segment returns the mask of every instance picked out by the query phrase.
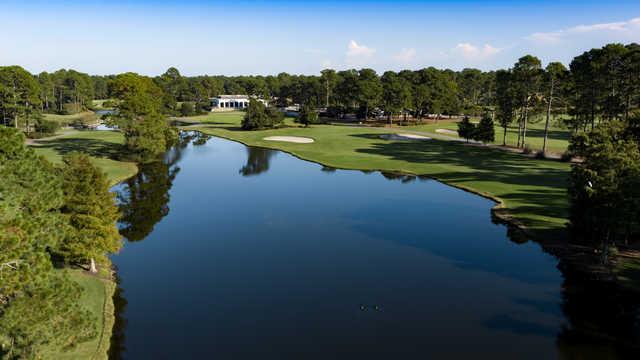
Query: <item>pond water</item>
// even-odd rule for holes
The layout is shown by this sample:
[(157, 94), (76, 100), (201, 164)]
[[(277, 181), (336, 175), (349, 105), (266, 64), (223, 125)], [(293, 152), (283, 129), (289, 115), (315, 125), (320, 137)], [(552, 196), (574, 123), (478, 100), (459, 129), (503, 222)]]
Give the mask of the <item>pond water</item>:
[(617, 357), (628, 353), (607, 343), (595, 344), (583, 332), (584, 326), (607, 328), (628, 343), (635, 328), (633, 311), (623, 322), (597, 319), (610, 317), (609, 297), (597, 301), (600, 291), (566, 291), (585, 288), (571, 283), (557, 267), (558, 261), (532, 242), (518, 243), (509, 240), (506, 226), (492, 223), (490, 210), (494, 202), (426, 178), (331, 169), (276, 151), (250, 147), (213, 137), (170, 150), (164, 161), (144, 166), (138, 175), (115, 187), (124, 211), (120, 230), (128, 240), (120, 254), (112, 257), (120, 282), (116, 300), (118, 314), (110, 358), (142, 359), (215, 358), (219, 359), (394, 358), (562, 358)]

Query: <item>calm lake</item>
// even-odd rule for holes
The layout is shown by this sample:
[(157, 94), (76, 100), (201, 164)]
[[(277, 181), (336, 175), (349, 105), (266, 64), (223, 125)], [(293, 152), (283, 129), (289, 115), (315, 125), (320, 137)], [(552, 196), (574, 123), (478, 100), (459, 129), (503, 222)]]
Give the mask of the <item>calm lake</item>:
[(137, 176), (115, 187), (124, 210), (121, 230), (128, 240), (120, 254), (112, 257), (120, 282), (116, 300), (118, 316), (111, 352), (112, 359), (235, 359), (430, 358), (613, 358), (629, 354), (618, 346), (593, 343), (585, 334), (585, 328), (608, 332), (628, 343), (637, 329), (637, 308), (630, 305), (624, 308), (625, 319), (607, 320), (613, 311), (603, 291), (578, 285), (559, 270), (557, 259), (543, 252), (537, 243), (510, 241), (506, 226), (491, 223), (491, 201), (432, 180), (407, 176), (331, 169), (276, 151), (250, 147), (215, 137), (180, 146), (167, 154), (165, 161), (144, 166)]

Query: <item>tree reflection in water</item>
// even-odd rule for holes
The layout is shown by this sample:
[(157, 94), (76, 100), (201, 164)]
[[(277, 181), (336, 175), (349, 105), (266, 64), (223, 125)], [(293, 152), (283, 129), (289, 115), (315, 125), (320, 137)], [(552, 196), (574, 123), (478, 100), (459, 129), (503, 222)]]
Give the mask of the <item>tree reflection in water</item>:
[(120, 189), (116, 189), (118, 201), (122, 214), (120, 221), (120, 234), (130, 241), (139, 241), (145, 239), (151, 232), (156, 224), (169, 213), (169, 202), (170, 198), (169, 191), (176, 176), (180, 169), (177, 165), (181, 158), (183, 151), (190, 142), (204, 144), (209, 137), (198, 132), (181, 132), (178, 144), (166, 152), (161, 161), (140, 164), (138, 173), (124, 182)]
[(247, 159), (246, 164), (238, 172), (243, 176), (249, 176), (258, 175), (265, 172), (269, 170), (270, 163), (270, 159), (275, 155), (277, 151), (264, 148), (254, 147), (246, 147), (247, 155)]

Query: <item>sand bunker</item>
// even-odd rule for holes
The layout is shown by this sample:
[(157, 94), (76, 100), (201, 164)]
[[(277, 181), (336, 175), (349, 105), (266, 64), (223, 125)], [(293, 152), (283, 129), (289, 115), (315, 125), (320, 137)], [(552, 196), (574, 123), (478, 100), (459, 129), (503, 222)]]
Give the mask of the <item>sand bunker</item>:
[(385, 134), (381, 136), (383, 139), (390, 140), (422, 140), (420, 141), (427, 140), (431, 140), (431, 138), (425, 136), (413, 134), (403, 133), (399, 133), (397, 134)]
[(295, 143), (312, 143), (315, 141), (311, 138), (304, 137), (290, 136), (271, 136), (263, 139), (263, 140), (272, 141), (279, 141)]
[(457, 131), (446, 129), (435, 129), (436, 133), (438, 133), (450, 135), (458, 135)]

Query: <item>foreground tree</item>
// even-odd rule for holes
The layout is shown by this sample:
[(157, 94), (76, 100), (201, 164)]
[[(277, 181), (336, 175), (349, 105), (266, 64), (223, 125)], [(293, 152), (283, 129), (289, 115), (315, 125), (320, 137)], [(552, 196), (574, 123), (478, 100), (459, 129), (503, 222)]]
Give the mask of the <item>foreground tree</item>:
[(637, 140), (626, 124), (619, 121), (599, 124), (589, 134), (581, 134), (573, 138), (570, 147), (571, 152), (584, 158), (583, 163), (574, 164), (571, 171), (569, 189), (571, 230), (576, 238), (586, 243), (601, 242), (604, 252), (603, 261), (607, 261), (607, 252), (609, 244), (619, 241), (627, 242), (640, 234), (640, 152)]
[(0, 126), (0, 200), (0, 357), (9, 359), (38, 358), (43, 346), (51, 344), (61, 348), (69, 347), (95, 336), (94, 319), (77, 304), (81, 290), (59, 271), (54, 271), (48, 249), (56, 247), (64, 234), (65, 222), (58, 210), (63, 205), (63, 196), (60, 178), (53, 167), (24, 144), (24, 136), (17, 130)]
[(57, 252), (70, 262), (84, 264), (89, 263), (90, 272), (97, 272), (96, 259), (102, 260), (108, 254), (118, 252), (122, 244), (121, 238), (115, 225), (119, 217), (119, 212), (115, 202), (115, 195), (109, 191), (109, 183), (105, 174), (99, 169), (93, 165), (90, 159), (86, 154), (72, 153), (63, 158), (64, 165), (62, 171), (63, 180), (64, 202), (62, 213), (66, 215), (71, 228), (57, 248)]

